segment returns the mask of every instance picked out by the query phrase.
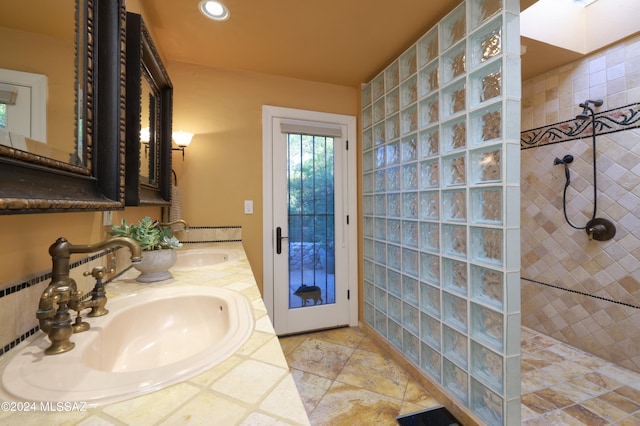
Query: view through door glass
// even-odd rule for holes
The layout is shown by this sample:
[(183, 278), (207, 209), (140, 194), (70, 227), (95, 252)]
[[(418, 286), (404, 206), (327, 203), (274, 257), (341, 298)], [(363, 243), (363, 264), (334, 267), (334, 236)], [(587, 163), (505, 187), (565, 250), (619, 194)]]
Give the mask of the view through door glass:
[(335, 303), (335, 264), (334, 237), (335, 233), (334, 210), (334, 141), (333, 137), (307, 135), (303, 134), (287, 134), (288, 230), (289, 260), (289, 309)]

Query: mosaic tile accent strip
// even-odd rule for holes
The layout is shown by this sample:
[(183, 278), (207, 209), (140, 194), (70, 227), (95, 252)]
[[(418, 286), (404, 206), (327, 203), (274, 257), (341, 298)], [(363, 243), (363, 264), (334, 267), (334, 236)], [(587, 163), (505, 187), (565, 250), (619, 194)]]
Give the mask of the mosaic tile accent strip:
[[(7, 296), (11, 294), (28, 288), (43, 281), (47, 281), (51, 279), (51, 271), (46, 273), (42, 274), (15, 284), (11, 284), (0, 290), (0, 298)], [(115, 252), (119, 248), (111, 248), (97, 254), (70, 263), (70, 270), (79, 267), (95, 260), (99, 259), (108, 254)]]
[(4, 297), (19, 291), (23, 290), (32, 286), (33, 285), (43, 281), (51, 279), (51, 273), (46, 273), (48, 274), (41, 275), (34, 278), (15, 285), (11, 285), (1, 290), (0, 291), (0, 298)]
[[(584, 120), (573, 119), (521, 132), (521, 149), (533, 148), (551, 144), (564, 142), (592, 136), (592, 124), (590, 119)], [(622, 131), (640, 127), (640, 103), (635, 103), (624, 107), (617, 108), (595, 114), (596, 126), (596, 134), (598, 135)]]

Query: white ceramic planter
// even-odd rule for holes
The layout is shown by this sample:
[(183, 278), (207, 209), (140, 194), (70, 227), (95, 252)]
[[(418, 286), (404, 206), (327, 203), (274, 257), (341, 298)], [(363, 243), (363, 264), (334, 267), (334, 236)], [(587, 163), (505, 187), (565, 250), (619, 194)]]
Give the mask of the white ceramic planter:
[(133, 264), (134, 268), (142, 273), (135, 279), (140, 282), (154, 282), (166, 280), (172, 278), (172, 276), (169, 270), (176, 262), (177, 258), (176, 250), (170, 249), (164, 249), (164, 250), (142, 251), (142, 262), (137, 264)]

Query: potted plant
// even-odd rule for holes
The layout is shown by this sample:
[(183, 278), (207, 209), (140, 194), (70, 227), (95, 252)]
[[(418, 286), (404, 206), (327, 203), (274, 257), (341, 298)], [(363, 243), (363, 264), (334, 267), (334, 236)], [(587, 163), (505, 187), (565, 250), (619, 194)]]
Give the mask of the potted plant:
[(176, 263), (177, 257), (175, 249), (180, 248), (182, 245), (169, 228), (163, 227), (156, 221), (152, 221), (150, 217), (146, 216), (136, 224), (127, 224), (126, 219), (122, 219), (121, 225), (113, 225), (109, 235), (129, 237), (138, 243), (142, 251), (142, 262), (132, 265), (141, 273), (136, 280), (142, 282), (153, 282), (160, 281), (172, 278), (172, 274), (167, 270)]

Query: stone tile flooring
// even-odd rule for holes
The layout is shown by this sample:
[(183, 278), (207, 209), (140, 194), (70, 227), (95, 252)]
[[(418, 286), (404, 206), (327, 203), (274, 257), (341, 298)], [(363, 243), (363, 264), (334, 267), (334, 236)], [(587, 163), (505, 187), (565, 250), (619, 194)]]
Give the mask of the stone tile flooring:
[[(281, 338), (281, 344), (312, 425), (396, 425), (396, 416), (442, 405), (379, 348), (357, 327), (352, 327)], [(522, 426), (551, 425), (599, 425), (640, 426), (640, 375), (594, 356), (585, 353), (527, 328), (522, 327)]]
[(281, 338), (280, 342), (312, 425), (397, 425), (395, 418), (399, 415), (442, 405), (425, 390), (379, 348), (358, 327), (351, 327)]
[(521, 343), (522, 413), (522, 426), (563, 425), (602, 425), (635, 426), (640, 425), (640, 374), (634, 372), (584, 352), (523, 326)]

